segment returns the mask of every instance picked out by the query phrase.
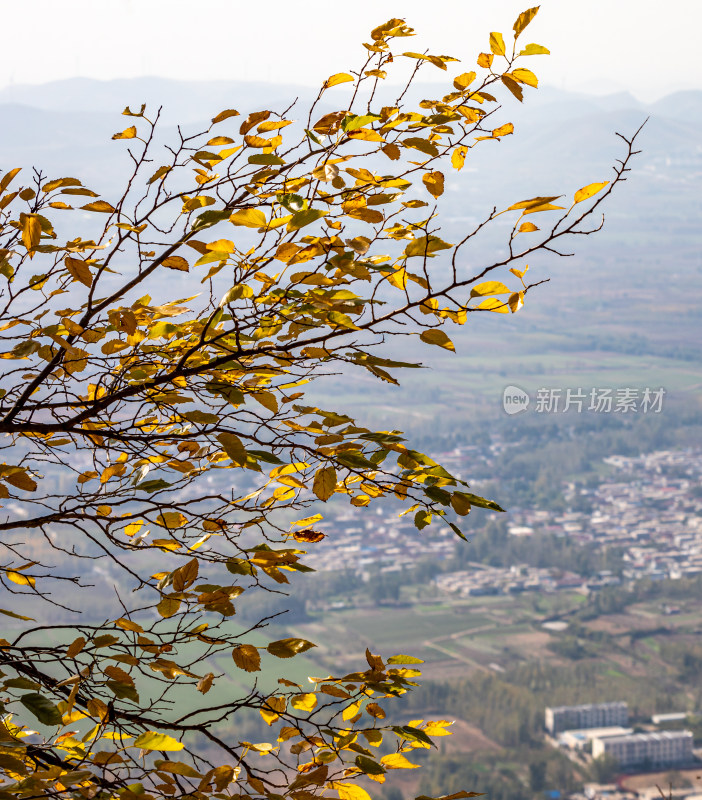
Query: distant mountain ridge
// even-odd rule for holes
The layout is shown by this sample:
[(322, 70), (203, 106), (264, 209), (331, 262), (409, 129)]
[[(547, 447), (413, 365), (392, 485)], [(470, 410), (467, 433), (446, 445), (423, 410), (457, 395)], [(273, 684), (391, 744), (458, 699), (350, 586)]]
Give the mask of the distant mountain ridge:
[[(164, 136), (178, 124), (188, 132), (207, 128), (210, 118), (222, 109), (235, 107), (243, 114), (266, 107), (282, 111), (298, 98), (300, 113), (304, 112), (317, 94), (313, 88), (295, 85), (228, 81), (199, 82), (147, 77), (106, 81), (84, 78), (68, 79), (41, 85), (16, 85), (0, 90), (0, 154), (0, 169), (37, 164), (50, 172), (79, 172), (88, 179), (97, 178), (99, 191), (112, 191), (118, 186), (121, 160), (110, 136), (126, 124), (121, 112), (127, 105), (136, 110), (144, 101), (153, 115), (157, 107), (163, 107), (161, 122)], [(564, 169), (576, 179), (596, 165), (611, 163), (611, 157), (622, 150), (615, 132), (630, 134), (650, 117), (642, 138), (642, 163), (658, 163), (669, 157), (690, 161), (699, 151), (698, 127), (702, 122), (702, 90), (677, 92), (647, 106), (625, 91), (606, 96), (588, 95), (547, 86), (527, 92), (522, 106), (510, 97), (499, 114), (502, 121), (511, 120), (516, 124), (515, 137), (481, 147), (474, 165), (495, 184), (537, 174), (546, 181), (561, 175)], [(341, 103), (349, 92), (341, 87), (323, 96), (318, 108), (319, 116)], [(417, 84), (406, 99), (412, 103), (443, 91), (438, 83)], [(378, 103), (392, 103), (396, 87), (385, 86)], [(468, 170), (451, 178), (462, 184)]]

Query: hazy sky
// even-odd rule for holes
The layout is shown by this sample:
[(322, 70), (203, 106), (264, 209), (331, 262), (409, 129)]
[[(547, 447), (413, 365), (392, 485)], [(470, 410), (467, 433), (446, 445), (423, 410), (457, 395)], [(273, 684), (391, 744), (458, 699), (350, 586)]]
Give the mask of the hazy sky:
[[(404, 18), (421, 36), (398, 41), (404, 49), (456, 56), (470, 69), (478, 52), (487, 48), (487, 34), (494, 30), (509, 33), (516, 15), (530, 5), (529, 0), (357, 0), (342, 3), (335, 0), (259, 0), (211, 0), (207, 3), (179, 0), (35, 0), (29, 6), (15, 1), (3, 3), (3, 45), (0, 60), (0, 85), (44, 82), (78, 75), (102, 79), (151, 75), (184, 79), (242, 79), (318, 85), (331, 73), (357, 67), (364, 52), (359, 43), (369, 40), (370, 29), (394, 16)], [(545, 83), (569, 89), (615, 90), (626, 88), (645, 101), (680, 88), (702, 88), (702, 74), (696, 54), (702, 22), (702, 0), (543, 0), (539, 14), (522, 36), (522, 41), (547, 45), (553, 55), (525, 59)], [(439, 71), (428, 64), (423, 71), (423, 80), (439, 78)]]

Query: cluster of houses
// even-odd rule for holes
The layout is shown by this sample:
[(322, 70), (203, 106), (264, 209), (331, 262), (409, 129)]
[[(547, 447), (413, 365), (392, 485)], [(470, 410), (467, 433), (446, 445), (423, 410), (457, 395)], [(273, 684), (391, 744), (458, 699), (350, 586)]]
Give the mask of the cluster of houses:
[[(436, 581), (441, 590), (461, 597), (565, 589), (592, 591), (627, 580), (652, 579), (677, 579), (702, 575), (702, 496), (695, 490), (702, 477), (702, 451), (659, 451), (637, 457), (612, 456), (603, 460), (617, 474), (589, 490), (567, 484), (565, 497), (573, 508), (581, 507), (584, 500), (592, 509), (558, 512), (542, 509), (523, 509), (510, 512), (508, 531), (513, 536), (528, 537), (540, 532), (566, 537), (580, 544), (606, 548), (614, 546), (622, 548), (625, 567), (619, 576), (607, 571), (585, 576), (549, 568), (536, 568), (518, 564), (505, 568), (471, 564), (465, 571), (441, 574)], [(370, 568), (392, 573), (413, 567), (423, 560), (446, 561), (454, 554), (456, 536), (446, 528), (417, 531), (410, 516), (398, 518), (396, 510), (378, 509), (362, 515), (345, 510), (325, 521), (330, 536), (310, 550), (305, 562), (318, 571), (337, 570), (342, 566), (362, 576)], [(462, 449), (440, 457), (456, 474), (465, 471), (466, 460), (477, 456)]]
[(471, 569), (441, 574), (435, 578), (435, 583), (441, 591), (460, 597), (481, 596), (504, 594), (515, 594), (527, 591), (552, 591), (582, 587), (584, 581), (582, 577), (574, 573), (553, 568), (538, 568), (525, 565), (513, 565), (509, 567), (494, 567), (475, 563), (470, 565)]

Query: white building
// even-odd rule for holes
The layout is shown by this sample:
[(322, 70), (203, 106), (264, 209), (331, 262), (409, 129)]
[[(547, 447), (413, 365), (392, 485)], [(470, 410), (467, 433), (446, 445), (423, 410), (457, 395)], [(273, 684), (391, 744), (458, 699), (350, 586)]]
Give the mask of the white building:
[(588, 744), (596, 739), (601, 739), (616, 736), (625, 736), (633, 733), (633, 729), (619, 726), (584, 729), (580, 730), (567, 730), (558, 735), (557, 739), (558, 743), (562, 748), (576, 751), (585, 749)]
[(565, 730), (577, 730), (589, 728), (602, 728), (620, 726), (626, 727), (628, 723), (628, 705), (624, 702), (611, 702), (607, 703), (589, 704), (573, 706), (549, 707), (545, 709), (545, 727), (553, 736)]
[(616, 759), (622, 767), (636, 766), (655, 767), (671, 766), (693, 761), (693, 733), (687, 729), (682, 731), (665, 731), (653, 733), (643, 733), (594, 739), (592, 745), (592, 757), (596, 758), (607, 755)]

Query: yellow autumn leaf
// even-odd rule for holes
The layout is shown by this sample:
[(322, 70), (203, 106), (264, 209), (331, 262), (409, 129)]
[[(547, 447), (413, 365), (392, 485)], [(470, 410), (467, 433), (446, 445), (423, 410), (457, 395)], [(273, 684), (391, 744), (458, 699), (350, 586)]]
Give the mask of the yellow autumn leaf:
[(83, 649), (87, 641), (83, 636), (76, 638), (68, 647), (66, 650), (66, 658), (72, 659), (76, 657)]
[(451, 157), (451, 161), (452, 167), (459, 171), (463, 168), (468, 150), (467, 146), (457, 146), (453, 152)]
[(98, 200), (80, 207), (82, 210), (93, 211), (91, 212), (110, 213), (116, 210), (107, 202), (102, 200)]
[(380, 763), (387, 769), (414, 769), (420, 766), (411, 762), (401, 753), (392, 753), (381, 758)]
[(478, 66), (485, 69), (489, 69), (491, 66), (494, 59), (494, 55), (492, 54), (480, 53), (478, 57), (477, 62)]
[(347, 73), (337, 73), (331, 76), (325, 81), (323, 85), (323, 89), (326, 89), (342, 83), (354, 81), (354, 77)]
[(242, 226), (254, 228), (264, 227), (267, 223), (267, 219), (264, 213), (258, 209), (244, 209), (233, 213), (229, 219), (231, 223), (238, 226)]
[(166, 734), (154, 732), (147, 732), (142, 734), (134, 741), (133, 746), (146, 750), (153, 751), (178, 751), (183, 749), (184, 745), (172, 737)]
[(264, 721), (269, 725), (271, 725), (279, 718), (281, 713), (285, 711), (287, 702), (285, 697), (268, 697), (265, 701), (264, 705), (259, 712)]
[(124, 139), (131, 139), (137, 137), (137, 130), (135, 126), (132, 126), (121, 132), (115, 133), (112, 137), (113, 140)]
[(181, 528), (188, 524), (188, 520), (182, 513), (174, 511), (160, 513), (155, 522), (162, 527), (171, 530)]
[(516, 40), (522, 32), (536, 15), (539, 10), (539, 5), (528, 9), (521, 13), (519, 15), (513, 26), (514, 34)]
[(34, 492), (37, 488), (37, 482), (32, 479), (24, 470), (18, 470), (17, 472), (13, 472), (5, 475), (4, 480), (11, 485), (24, 491)]
[(407, 273), (404, 268), (400, 268), (386, 277), (389, 283), (399, 289), (405, 289), (407, 284)]
[(421, 333), (420, 338), (423, 342), (441, 347), (448, 350), (455, 352), (455, 346), (448, 336), (443, 331), (433, 328), (424, 331)]
[(476, 77), (476, 73), (472, 70), (471, 72), (463, 73), (459, 75), (454, 79), (453, 84), (455, 88), (459, 91), (463, 91), (474, 81)]
[(291, 698), (291, 706), (295, 709), (305, 711), (312, 711), (317, 705), (317, 696), (313, 693), (306, 693), (295, 695)]
[(385, 142), (385, 139), (380, 134), (373, 130), (368, 128), (363, 128), (351, 131), (347, 135), (349, 138), (374, 142)]
[(164, 596), (159, 602), (156, 607), (156, 609), (160, 616), (164, 618), (169, 618), (175, 615), (178, 611), (180, 607), (180, 600), (169, 596)]
[(93, 277), (89, 267), (84, 261), (67, 255), (64, 261), (65, 265), (69, 273), (74, 280), (78, 281), (88, 287), (92, 286)]
[(361, 787), (353, 783), (333, 782), (333, 788), (338, 792), (339, 800), (371, 800), (370, 795)]
[(29, 214), (24, 217), (22, 228), (22, 242), (27, 250), (31, 259), (34, 255), (34, 249), (39, 244), (41, 235), (41, 224), (39, 218), (33, 214)]
[(212, 124), (216, 124), (229, 118), (235, 116), (239, 116), (239, 111), (232, 109), (224, 110), (218, 114), (211, 120)]
[(241, 466), (246, 465), (247, 454), (243, 444), (239, 438), (235, 434), (225, 432), (218, 435), (217, 438), (228, 456), (236, 465)]
[(511, 134), (514, 132), (514, 125), (511, 123), (507, 123), (493, 130), (491, 134), (493, 138), (499, 138), (499, 137)]
[(112, 477), (116, 476), (121, 477), (125, 473), (126, 469), (125, 464), (118, 463), (109, 466), (104, 470), (100, 478), (100, 483), (103, 484), (108, 482)]
[(538, 87), (538, 80), (535, 74), (530, 70), (523, 68), (518, 68), (511, 71), (511, 76), (516, 80), (521, 83), (531, 86), (535, 88)]
[(498, 32), (492, 32), (489, 39), (491, 52), (496, 55), (504, 56), (506, 51), (505, 46), (504, 40), (502, 34)]
[(260, 671), (261, 667), (261, 658), (258, 650), (255, 646), (243, 644), (234, 648), (232, 652), (232, 657), (237, 667), (247, 672), (251, 672)]
[(12, 582), (18, 585), (35, 587), (35, 579), (31, 576), (22, 574), (22, 573), (11, 570), (6, 570), (5, 573), (6, 577)]
[(433, 171), (430, 173), (425, 173), (422, 179), (424, 184), (431, 195), (436, 198), (442, 195), (444, 191), (444, 175), (439, 171)]
[(523, 300), (524, 296), (524, 292), (516, 292), (511, 294), (508, 300), (508, 304), (511, 312), (515, 313), (522, 308), (524, 304)]
[(471, 298), (484, 296), (504, 294), (509, 294), (510, 292), (509, 288), (504, 284), (498, 281), (488, 281), (477, 285), (471, 289), (470, 296)]
[(189, 264), (185, 258), (178, 256), (170, 256), (163, 260), (162, 265), (170, 269), (187, 272), (189, 271)]
[(609, 180), (604, 182), (593, 183), (578, 190), (574, 196), (574, 205), (588, 199), (596, 194), (609, 184)]
[(485, 300), (476, 307), (481, 310), (486, 310), (498, 313), (509, 313), (510, 310), (507, 303), (495, 297), (490, 297)]
[(333, 466), (327, 466), (317, 470), (313, 483), (312, 489), (317, 498), (325, 502), (333, 495), (336, 487), (337, 479), (336, 471)]

